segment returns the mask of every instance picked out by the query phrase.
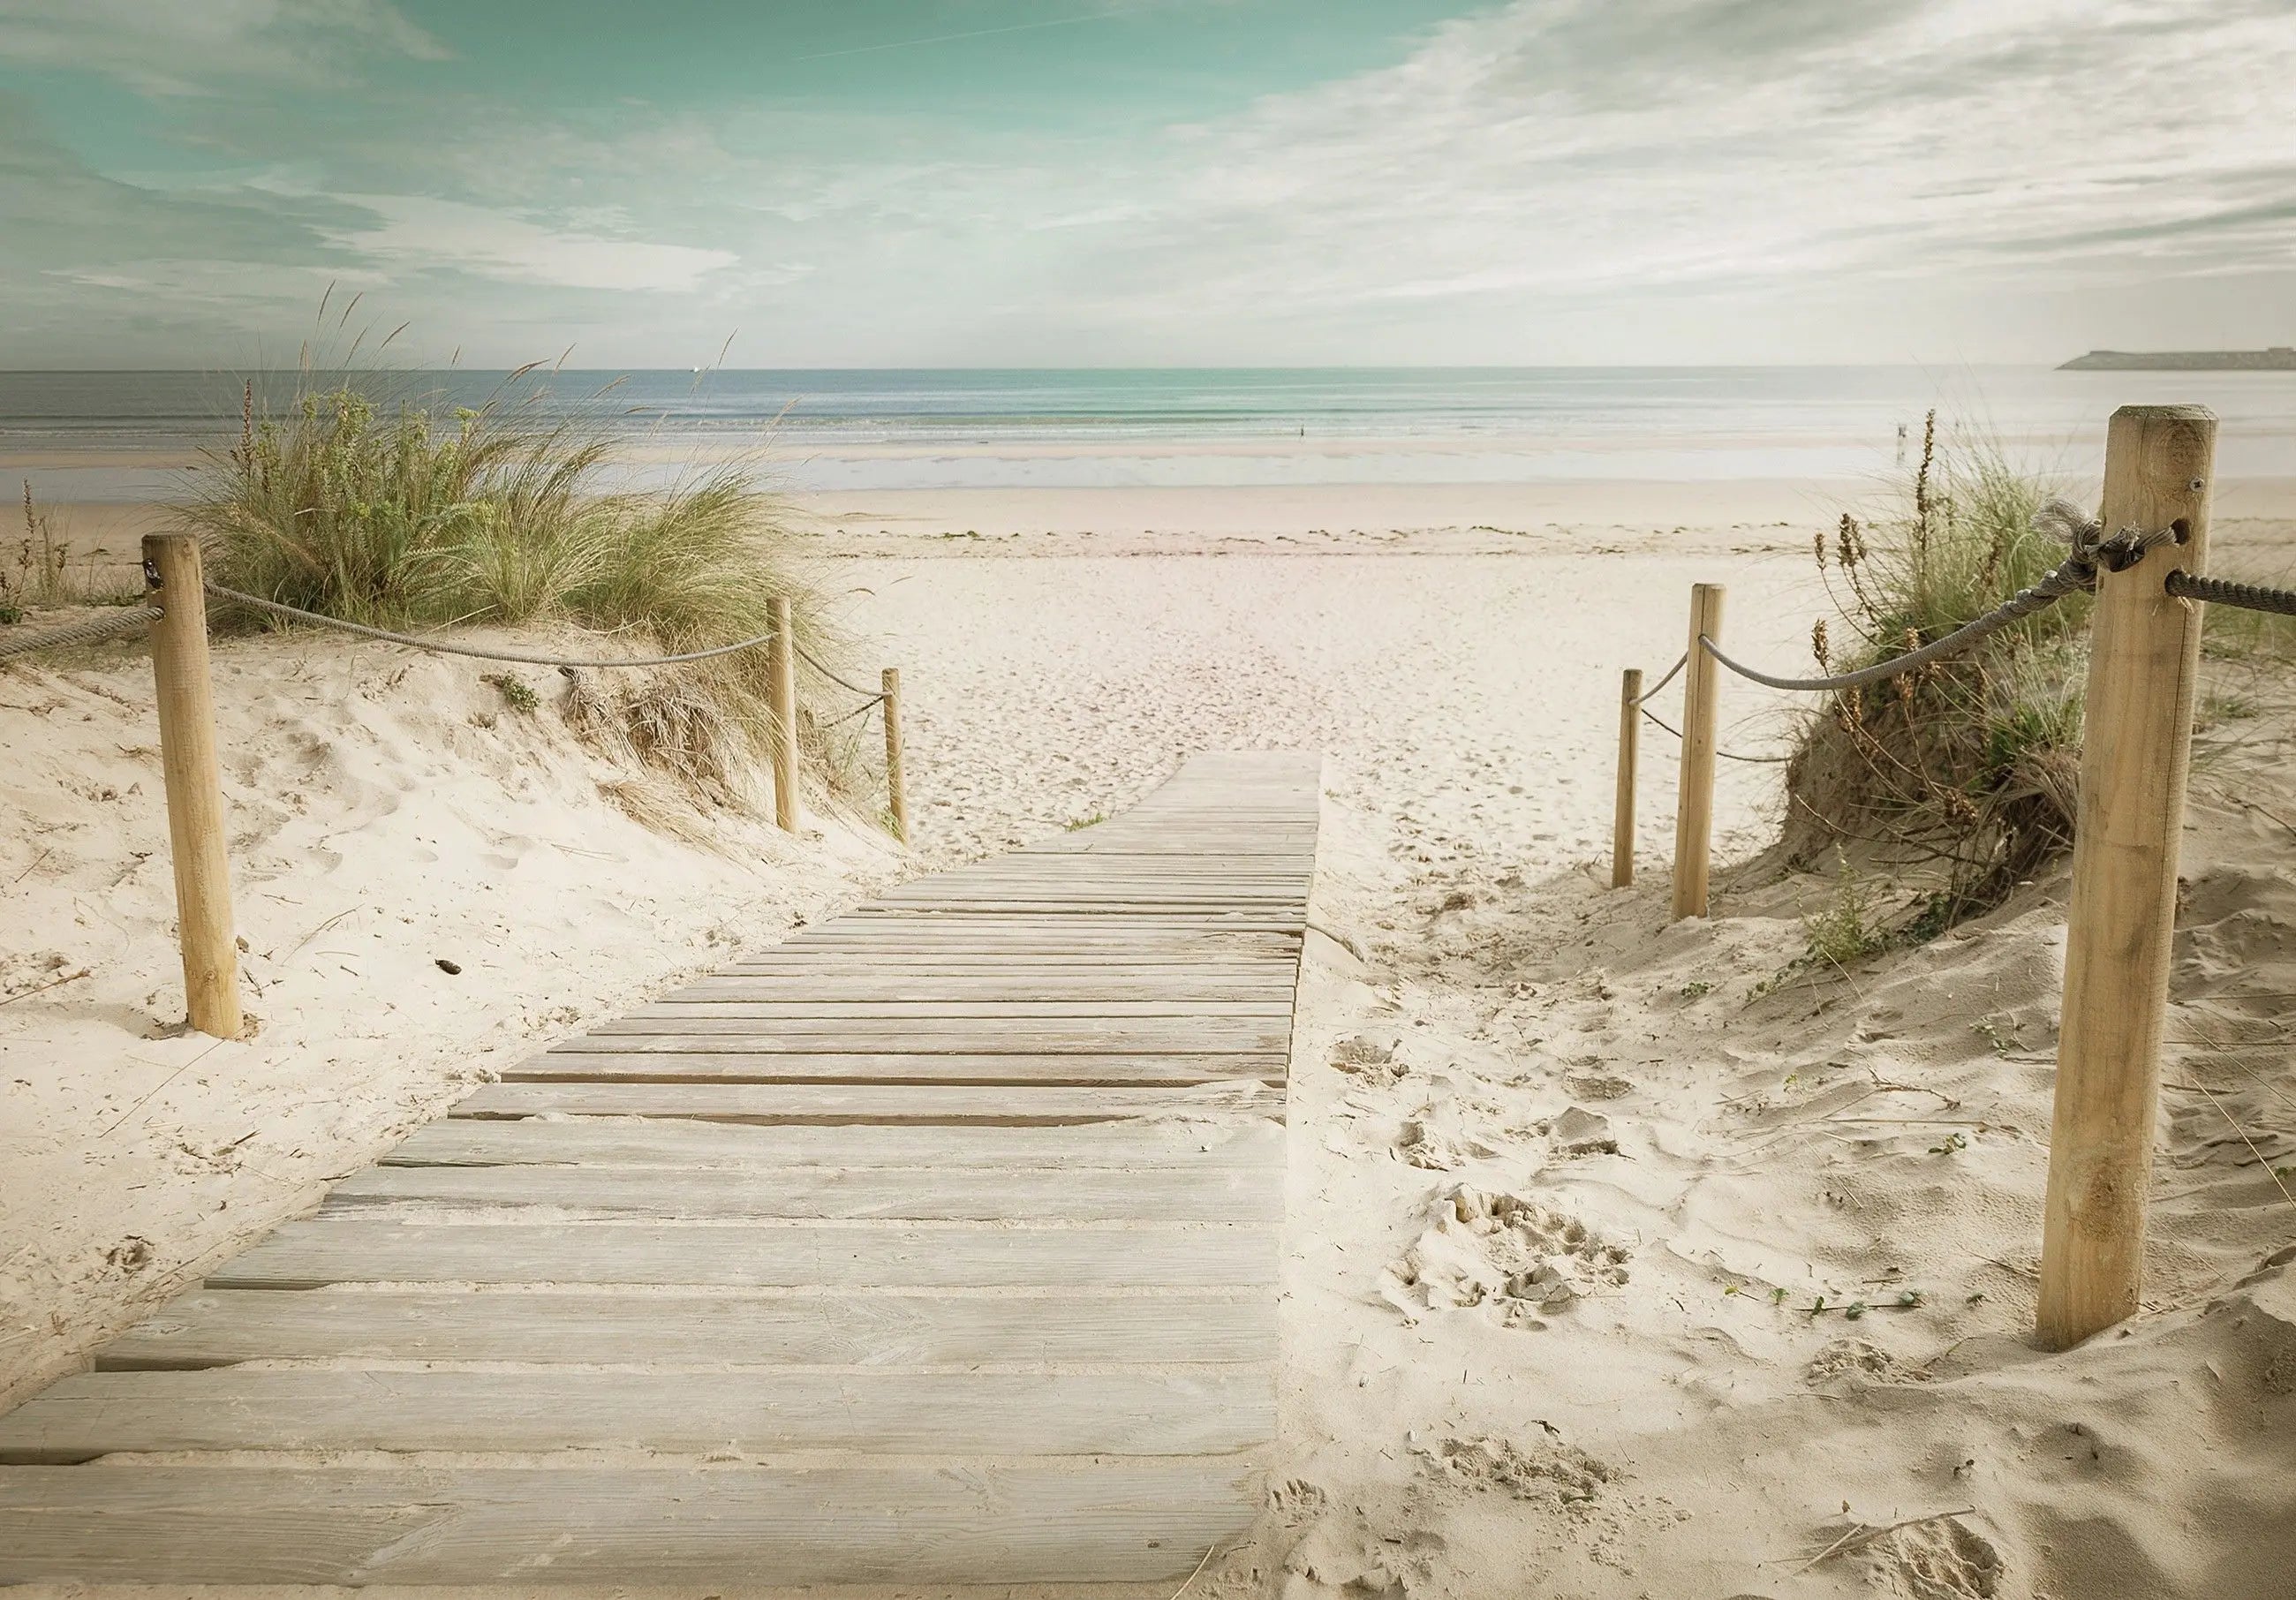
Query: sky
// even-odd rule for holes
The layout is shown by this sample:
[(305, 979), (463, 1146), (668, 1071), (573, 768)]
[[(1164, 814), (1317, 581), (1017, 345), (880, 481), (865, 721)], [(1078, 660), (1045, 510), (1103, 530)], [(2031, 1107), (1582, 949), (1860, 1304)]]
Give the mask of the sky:
[(0, 367), (250, 367), (404, 324), (392, 359), (493, 367), (571, 354), (580, 366), (1030, 366), (2054, 362), (2089, 348), (2223, 348), (2296, 343), (2296, 0), (0, 0)]

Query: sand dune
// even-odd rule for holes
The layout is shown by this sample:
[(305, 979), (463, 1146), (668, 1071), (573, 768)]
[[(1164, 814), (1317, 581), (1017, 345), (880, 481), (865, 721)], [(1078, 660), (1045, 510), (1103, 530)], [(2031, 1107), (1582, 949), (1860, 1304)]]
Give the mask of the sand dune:
[[(2269, 1169), (2296, 1158), (2284, 1061), (2294, 793), (2277, 767), (2296, 721), (2276, 702), (2213, 731), (2195, 784), (2146, 1312), (2125, 1331), (2054, 1358), (2028, 1346), (2062, 940), (2062, 880), (2047, 878), (1977, 925), (1846, 974), (1776, 981), (1831, 885), (1746, 866), (1722, 873), (1712, 921), (1663, 922), (1672, 759), (1653, 729), (1643, 811), (1644, 887), (1604, 890), (1618, 669), (1672, 661), (1691, 580), (1731, 584), (1730, 637), (1756, 660), (1800, 661), (1814, 606), (1803, 556), (1817, 509), (1777, 528), (1645, 521), (1600, 543), (1438, 521), (1289, 542), (1320, 523), (1210, 526), (1144, 553), (1167, 507), (1085, 532), (1064, 506), (1013, 506), (1000, 525), (971, 502), (825, 544), (853, 625), (906, 674), (919, 865), (962, 860), (1118, 808), (1196, 749), (1311, 746), (1330, 751), (1323, 872), (1292, 1083), (1283, 1442), (1261, 1525), (1195, 1579), (1193, 1596), (2266, 1596), (2296, 1558), (2286, 1506), (2296, 1448), (2296, 1304), (2285, 1274), (2296, 1214)], [(639, 825), (601, 787), (627, 781), (541, 714), (517, 718), (472, 666), (300, 639), (230, 644), (219, 656), (238, 895), (260, 1036), (246, 1046), (163, 1036), (178, 1007), (144, 667), (126, 654), (0, 675), (1, 786), (20, 825), (0, 841), (0, 1047), (7, 1070), (4, 1369), (20, 1392), (520, 1051), (910, 869), (865, 829), (835, 823), (793, 844), (753, 820), (718, 819), (701, 845)], [(1751, 861), (1774, 828), (1775, 767), (1723, 764), (1720, 859)], [(1779, 749), (1792, 702), (1732, 685), (1725, 745)], [(2227, 521), (2218, 548), (2285, 528)]]

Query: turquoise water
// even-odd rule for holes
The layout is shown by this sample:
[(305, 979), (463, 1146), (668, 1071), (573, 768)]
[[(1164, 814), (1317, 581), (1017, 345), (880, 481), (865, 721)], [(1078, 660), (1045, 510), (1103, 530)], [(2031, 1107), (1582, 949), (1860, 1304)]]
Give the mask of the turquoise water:
[[(443, 409), (504, 396), (554, 412), (583, 414), (669, 456), (759, 447), (784, 482), (800, 488), (1266, 484), (1837, 478), (1869, 474), (1915, 446), (1928, 408), (1982, 431), (2035, 467), (2093, 472), (2106, 418), (2116, 405), (2174, 400), (2210, 404), (2224, 420), (2220, 467), (2228, 476), (2296, 475), (2296, 373), (2064, 373), (2014, 366), (1760, 368), (1167, 369), (1136, 371), (879, 370), (360, 374), (363, 386)], [(36, 472), (41, 495), (53, 499), (133, 499), (168, 491), (172, 473), (86, 460), (87, 450), (176, 452), (227, 442), (237, 431), (241, 380), (236, 374), (186, 373), (0, 373), (0, 455)], [(295, 389), (294, 373), (259, 378), (267, 403), (284, 404)]]

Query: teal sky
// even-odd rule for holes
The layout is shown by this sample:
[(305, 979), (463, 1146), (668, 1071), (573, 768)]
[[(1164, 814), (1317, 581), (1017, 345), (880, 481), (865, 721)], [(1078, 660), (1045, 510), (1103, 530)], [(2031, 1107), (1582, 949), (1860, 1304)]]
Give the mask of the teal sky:
[(2296, 342), (2296, 0), (0, 0), (0, 365), (239, 365), (293, 359), (330, 285), (380, 332), (406, 322), (396, 358), (497, 366), (573, 351), (586, 365), (883, 365), (2054, 360), (2088, 347)]

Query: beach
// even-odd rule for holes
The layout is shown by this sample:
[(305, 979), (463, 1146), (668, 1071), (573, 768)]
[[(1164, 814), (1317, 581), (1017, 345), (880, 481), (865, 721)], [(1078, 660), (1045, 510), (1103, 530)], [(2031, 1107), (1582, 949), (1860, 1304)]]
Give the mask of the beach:
[[(565, 730), (554, 671), (518, 667), (543, 709), (521, 717), (472, 663), (306, 633), (219, 642), (216, 690), (253, 1038), (184, 1036), (147, 662), (126, 648), (0, 671), (0, 797), (20, 823), (0, 840), (0, 1046), (10, 1184), (0, 1233), (0, 1398), (24, 1395), (512, 1060), (898, 881), (1111, 816), (1197, 751), (1278, 748), (1324, 752), (1324, 826), (1292, 1065), (1282, 1434), (1260, 1524), (1194, 1579), (1195, 1595), (1693, 1594), (2120, 1596), (2266, 1593), (2291, 1555), (2284, 1511), (2296, 1303), (2283, 1271), (2290, 1209), (2270, 1169), (2296, 1149), (2275, 1065), (2295, 796), (2275, 763), (2296, 727), (2276, 687), (2214, 732), (2195, 781), (2168, 1077), (2218, 1091), (2170, 1096), (2155, 1202), (2156, 1264), (2139, 1325), (2052, 1362), (2029, 1347), (2063, 931), (2062, 867), (1976, 923), (1843, 978), (1787, 972), (1832, 881), (1765, 865), (1802, 699), (1732, 680), (1722, 701), (1715, 916), (1668, 923), (1675, 746), (1645, 725), (1636, 888), (1608, 888), (1620, 670), (1658, 677), (1683, 650), (1689, 586), (1723, 583), (1733, 652), (1800, 671), (1828, 599), (1810, 552), (1875, 480), (1760, 475), (1696, 480), (1180, 484), (872, 483), (801, 493), (799, 545), (866, 669), (902, 669), (914, 851), (893, 848), (861, 800), (818, 808), (796, 840), (758, 816), (682, 814)], [(2219, 487), (2214, 548), (2275, 573), (2296, 556), (2296, 480), (2251, 476)], [(119, 556), (153, 512), (111, 499), (72, 504), (60, 519)], [(1062, 446), (1002, 447), (994, 460), (1059, 461)], [(1551, 1276), (1536, 1301), (1505, 1287), (1533, 1263)]]

